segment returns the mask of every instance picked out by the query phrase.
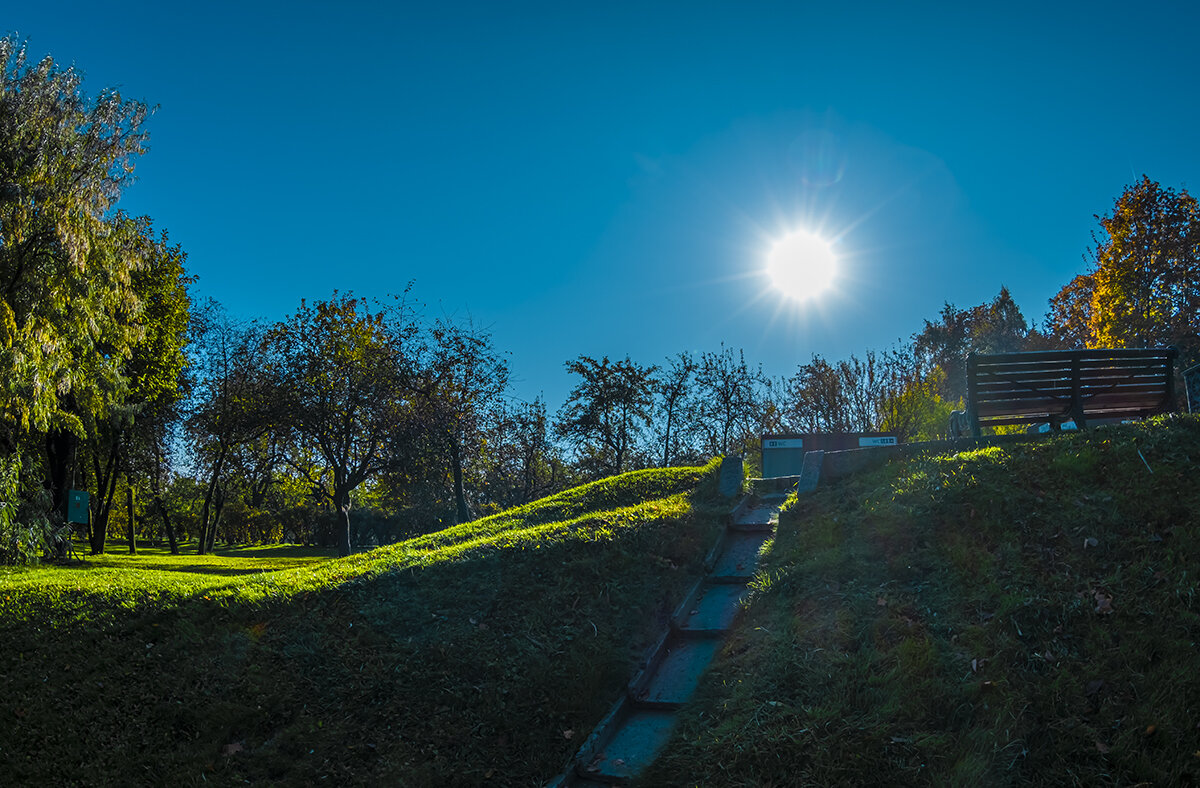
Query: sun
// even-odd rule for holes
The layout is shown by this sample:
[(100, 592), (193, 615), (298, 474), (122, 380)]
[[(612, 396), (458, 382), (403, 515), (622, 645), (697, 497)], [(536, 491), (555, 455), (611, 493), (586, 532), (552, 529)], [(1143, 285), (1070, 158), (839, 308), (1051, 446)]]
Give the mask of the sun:
[(767, 263), (767, 272), (774, 286), (785, 295), (796, 300), (805, 300), (817, 296), (831, 285), (836, 274), (837, 259), (829, 243), (819, 236), (805, 231), (797, 231), (787, 235), (775, 243), (768, 256)]

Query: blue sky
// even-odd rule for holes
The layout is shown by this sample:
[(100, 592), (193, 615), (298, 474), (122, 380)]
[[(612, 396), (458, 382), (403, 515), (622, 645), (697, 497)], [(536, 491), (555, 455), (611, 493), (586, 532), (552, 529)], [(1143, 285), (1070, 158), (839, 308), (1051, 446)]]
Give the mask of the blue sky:
[[(562, 364), (582, 352), (656, 363), (679, 351), (741, 347), (770, 374), (787, 374), (815, 353), (834, 358), (888, 346), (918, 330), (948, 300), (964, 308), (990, 299), (1006, 284), (1029, 318), (1041, 319), (1048, 298), (1082, 269), (1096, 219), (1142, 173), (1173, 188), (1200, 184), (1200, 115), (1193, 48), (1200, 13), (1189, 4), (1011, 3), (995, 9), (966, 4), (690, 3), (310, 3), (100, 4), (68, 2), (6, 11), (5, 28), (28, 39), (31, 52), (78, 64), (92, 93), (107, 85), (161, 107), (149, 122), (151, 146), (121, 207), (149, 215), (187, 250), (198, 296), (214, 296), (236, 315), (274, 320), (338, 288), (369, 296), (401, 291), (409, 280), (431, 316), (471, 317), (509, 354), (517, 395), (558, 407), (572, 384)], [(763, 270), (772, 239), (801, 226), (833, 238), (842, 264), (834, 291), (799, 305), (771, 291)]]

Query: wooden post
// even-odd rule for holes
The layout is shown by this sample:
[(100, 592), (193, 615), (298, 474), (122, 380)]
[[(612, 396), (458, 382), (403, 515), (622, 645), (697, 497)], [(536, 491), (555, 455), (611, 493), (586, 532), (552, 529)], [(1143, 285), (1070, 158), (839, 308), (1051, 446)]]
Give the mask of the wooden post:
[(127, 484), (127, 505), (129, 536), (129, 554), (136, 554), (137, 550), (136, 545), (136, 536), (134, 510), (134, 492), (131, 484)]

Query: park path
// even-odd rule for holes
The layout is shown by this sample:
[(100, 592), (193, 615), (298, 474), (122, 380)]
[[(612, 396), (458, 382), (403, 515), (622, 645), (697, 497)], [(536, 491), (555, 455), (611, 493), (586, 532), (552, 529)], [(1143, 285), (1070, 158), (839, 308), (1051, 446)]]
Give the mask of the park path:
[(756, 570), (762, 546), (774, 536), (780, 509), (790, 492), (810, 492), (818, 484), (823, 452), (808, 452), (800, 477), (791, 477), (772, 487), (744, 498), (730, 514), (728, 524), (705, 563), (709, 569), (676, 610), (667, 629), (650, 650), (622, 696), (585, 742), (566, 771), (549, 784), (550, 788), (601, 786), (628, 783), (654, 761), (671, 735), (678, 709), (691, 698), (734, 621)]

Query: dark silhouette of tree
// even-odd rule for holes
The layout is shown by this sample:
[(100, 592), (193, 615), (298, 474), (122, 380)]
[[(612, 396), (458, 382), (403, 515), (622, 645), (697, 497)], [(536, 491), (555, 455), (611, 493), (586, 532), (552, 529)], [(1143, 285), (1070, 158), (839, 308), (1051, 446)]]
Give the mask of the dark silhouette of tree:
[(944, 373), (940, 395), (943, 399), (954, 402), (966, 395), (965, 363), (967, 355), (974, 352), (991, 354), (1017, 352), (1026, 348), (1032, 335), (1029, 325), (1006, 287), (1002, 287), (996, 298), (991, 301), (966, 310), (959, 310), (950, 303), (946, 303), (939, 318), (934, 322), (926, 321), (924, 329), (914, 337), (914, 352), (923, 367), (930, 370), (939, 369)]
[(723, 347), (718, 353), (701, 353), (696, 373), (694, 413), (698, 427), (704, 435), (704, 450), (710, 455), (728, 454), (756, 437), (761, 402), (760, 391), (763, 381), (761, 371), (748, 367), (742, 351)]
[(186, 430), (191, 442), (198, 470), (206, 480), (198, 524), (199, 550), (202, 554), (212, 550), (225, 505), (230, 460), (239, 448), (258, 439), (274, 427), (278, 413), (271, 381), (265, 372), (267, 357), (261, 328), (230, 318), (219, 304), (210, 300), (192, 317), (191, 365), (194, 381), (185, 419)]
[(600, 361), (581, 354), (577, 359), (566, 363), (567, 371), (581, 378), (559, 413), (556, 426), (557, 436), (572, 442), (583, 452), (585, 461), (603, 473), (622, 473), (644, 427), (651, 421), (650, 411), (653, 405), (653, 376), (657, 368), (635, 364), (628, 358), (612, 364), (606, 355)]
[(453, 482), (457, 523), (464, 523), (472, 519), (465, 492), (464, 467), (479, 457), (479, 443), (487, 421), (496, 418), (502, 406), (501, 398), (508, 387), (508, 366), (494, 349), (490, 335), (485, 332), (439, 320), (431, 330), (430, 386), (426, 392), (433, 422), (430, 426), (444, 444)]
[(686, 423), (690, 414), (693, 379), (699, 363), (688, 353), (682, 352), (669, 360), (669, 365), (655, 381), (655, 387), (658, 400), (658, 412), (662, 426), (662, 466), (669, 466), (683, 454), (691, 461), (693, 453), (685, 451), (683, 436), (687, 434)]

